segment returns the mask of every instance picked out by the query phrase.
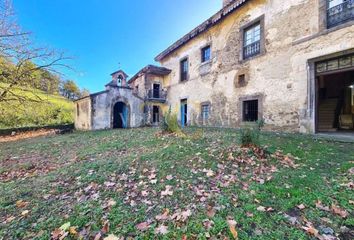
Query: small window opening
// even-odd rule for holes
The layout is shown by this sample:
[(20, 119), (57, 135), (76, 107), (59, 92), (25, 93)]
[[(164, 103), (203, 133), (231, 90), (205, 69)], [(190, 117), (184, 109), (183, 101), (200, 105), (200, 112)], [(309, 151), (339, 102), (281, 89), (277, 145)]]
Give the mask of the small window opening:
[(248, 101), (244, 101), (243, 104), (243, 121), (246, 122), (254, 122), (258, 121), (258, 100), (252, 100)]

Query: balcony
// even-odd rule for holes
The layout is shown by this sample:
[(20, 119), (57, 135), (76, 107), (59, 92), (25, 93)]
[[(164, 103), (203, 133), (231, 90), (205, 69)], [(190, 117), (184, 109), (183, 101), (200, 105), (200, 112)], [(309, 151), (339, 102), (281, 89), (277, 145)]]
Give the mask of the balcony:
[(149, 101), (164, 102), (166, 102), (167, 92), (168, 91), (162, 90), (148, 90), (147, 99)]
[(329, 7), (327, 11), (327, 27), (330, 28), (334, 27), (349, 21), (354, 20), (354, 0), (343, 0), (343, 2), (342, 3), (332, 7), (329, 4)]
[(260, 41), (255, 41), (257, 42), (254, 42), (248, 45), (244, 46), (243, 51), (243, 59), (247, 59), (257, 55), (260, 53)]

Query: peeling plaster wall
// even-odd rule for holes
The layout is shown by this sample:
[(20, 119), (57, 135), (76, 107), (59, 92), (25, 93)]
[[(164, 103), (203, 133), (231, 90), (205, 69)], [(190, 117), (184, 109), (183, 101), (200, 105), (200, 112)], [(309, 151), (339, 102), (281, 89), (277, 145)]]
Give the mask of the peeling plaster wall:
[(130, 128), (139, 127), (144, 125), (144, 101), (140, 98), (133, 94), (133, 90), (126, 88), (119, 88), (110, 88), (109, 91), (92, 97), (93, 106), (92, 108), (93, 110), (92, 115), (93, 123), (92, 130), (108, 129), (113, 127), (113, 116), (112, 116), (114, 104), (118, 102), (124, 102), (127, 106), (129, 110), (128, 119), (128, 127)]
[(80, 100), (75, 103), (76, 104), (75, 113), (75, 127), (76, 129), (85, 130), (90, 130), (91, 128), (91, 100), (89, 97)]
[[(210, 125), (216, 126), (239, 127), (241, 122), (241, 99), (248, 96), (254, 96), (260, 99), (262, 114), (268, 130), (277, 130), (299, 132), (314, 132), (314, 110), (310, 106), (309, 97), (315, 93), (309, 91), (310, 78), (308, 68), (308, 60), (322, 56), (354, 48), (354, 28), (352, 24), (337, 30), (329, 31), (323, 28), (323, 14), (320, 10), (324, 0), (253, 0), (229, 16), (220, 24), (212, 28), (189, 42), (161, 61), (161, 65), (172, 70), (171, 74), (165, 79), (165, 83), (168, 88), (168, 103), (174, 111), (179, 113), (181, 99), (188, 99), (188, 118), (191, 122), (200, 112), (200, 104), (207, 101), (211, 101)], [(246, 61), (242, 61), (242, 26), (264, 15), (264, 37), (265, 53)], [(180, 74), (180, 60), (187, 56), (189, 60), (189, 80), (183, 83), (179, 82)], [(201, 48), (209, 44), (211, 45), (212, 53), (211, 63), (201, 64), (200, 54)], [(246, 75), (246, 84), (238, 85), (238, 77), (241, 73)]]

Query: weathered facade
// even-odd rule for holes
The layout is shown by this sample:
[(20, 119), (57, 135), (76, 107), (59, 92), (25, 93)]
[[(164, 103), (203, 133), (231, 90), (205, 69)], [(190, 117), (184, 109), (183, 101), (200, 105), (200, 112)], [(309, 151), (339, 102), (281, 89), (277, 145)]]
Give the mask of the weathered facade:
[(106, 90), (101, 92), (95, 93), (76, 101), (75, 125), (76, 129), (89, 130), (95, 130), (117, 128), (131, 128), (149, 125), (157, 125), (163, 116), (162, 104), (166, 102), (166, 93), (163, 89), (163, 77), (171, 72), (170, 70), (160, 67), (149, 65), (143, 69), (127, 82), (127, 75), (122, 71), (118, 71), (112, 74), (112, 81), (106, 84)]
[[(182, 125), (190, 125), (199, 124), (226, 127), (239, 127), (242, 123), (264, 119), (266, 129), (273, 130), (313, 133), (319, 131), (335, 131), (339, 129), (353, 130), (354, 98), (354, 0), (330, 0), (224, 0), (222, 9), (213, 16), (169, 47), (155, 58), (166, 71), (163, 75), (151, 75), (146, 71), (142, 71), (129, 82), (131, 88), (144, 99), (154, 87), (153, 82), (159, 82), (166, 96), (162, 101), (155, 102), (159, 107), (159, 116), (169, 108), (176, 112)], [(145, 100), (144, 120), (150, 122), (145, 113), (157, 114)], [(90, 126), (88, 121), (85, 125)]]

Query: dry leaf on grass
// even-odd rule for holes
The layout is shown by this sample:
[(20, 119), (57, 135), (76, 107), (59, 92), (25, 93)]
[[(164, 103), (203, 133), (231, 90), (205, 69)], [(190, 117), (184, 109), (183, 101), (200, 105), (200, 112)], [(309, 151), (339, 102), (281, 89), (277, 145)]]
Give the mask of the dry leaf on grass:
[(234, 220), (231, 219), (227, 221), (229, 228), (230, 231), (234, 239), (238, 239), (238, 233), (236, 229), (236, 224), (238, 223)]
[(172, 196), (173, 195), (173, 191), (171, 191), (172, 187), (173, 186), (167, 185), (165, 188), (165, 190), (161, 192), (161, 196), (163, 197), (166, 196)]
[(334, 213), (342, 217), (342, 218), (346, 218), (348, 216), (348, 212), (345, 210), (340, 208), (333, 204), (331, 207), (331, 208), (333, 212)]
[(149, 229), (150, 228), (150, 224), (147, 222), (143, 222), (138, 224), (137, 223), (136, 228), (141, 231), (145, 231)]
[(103, 239), (105, 240), (119, 240), (119, 238), (113, 234), (112, 234), (108, 235), (108, 236)]
[(164, 235), (168, 233), (169, 231), (168, 232), (168, 227), (164, 225), (160, 225), (159, 227), (155, 229), (155, 234), (159, 234)]

